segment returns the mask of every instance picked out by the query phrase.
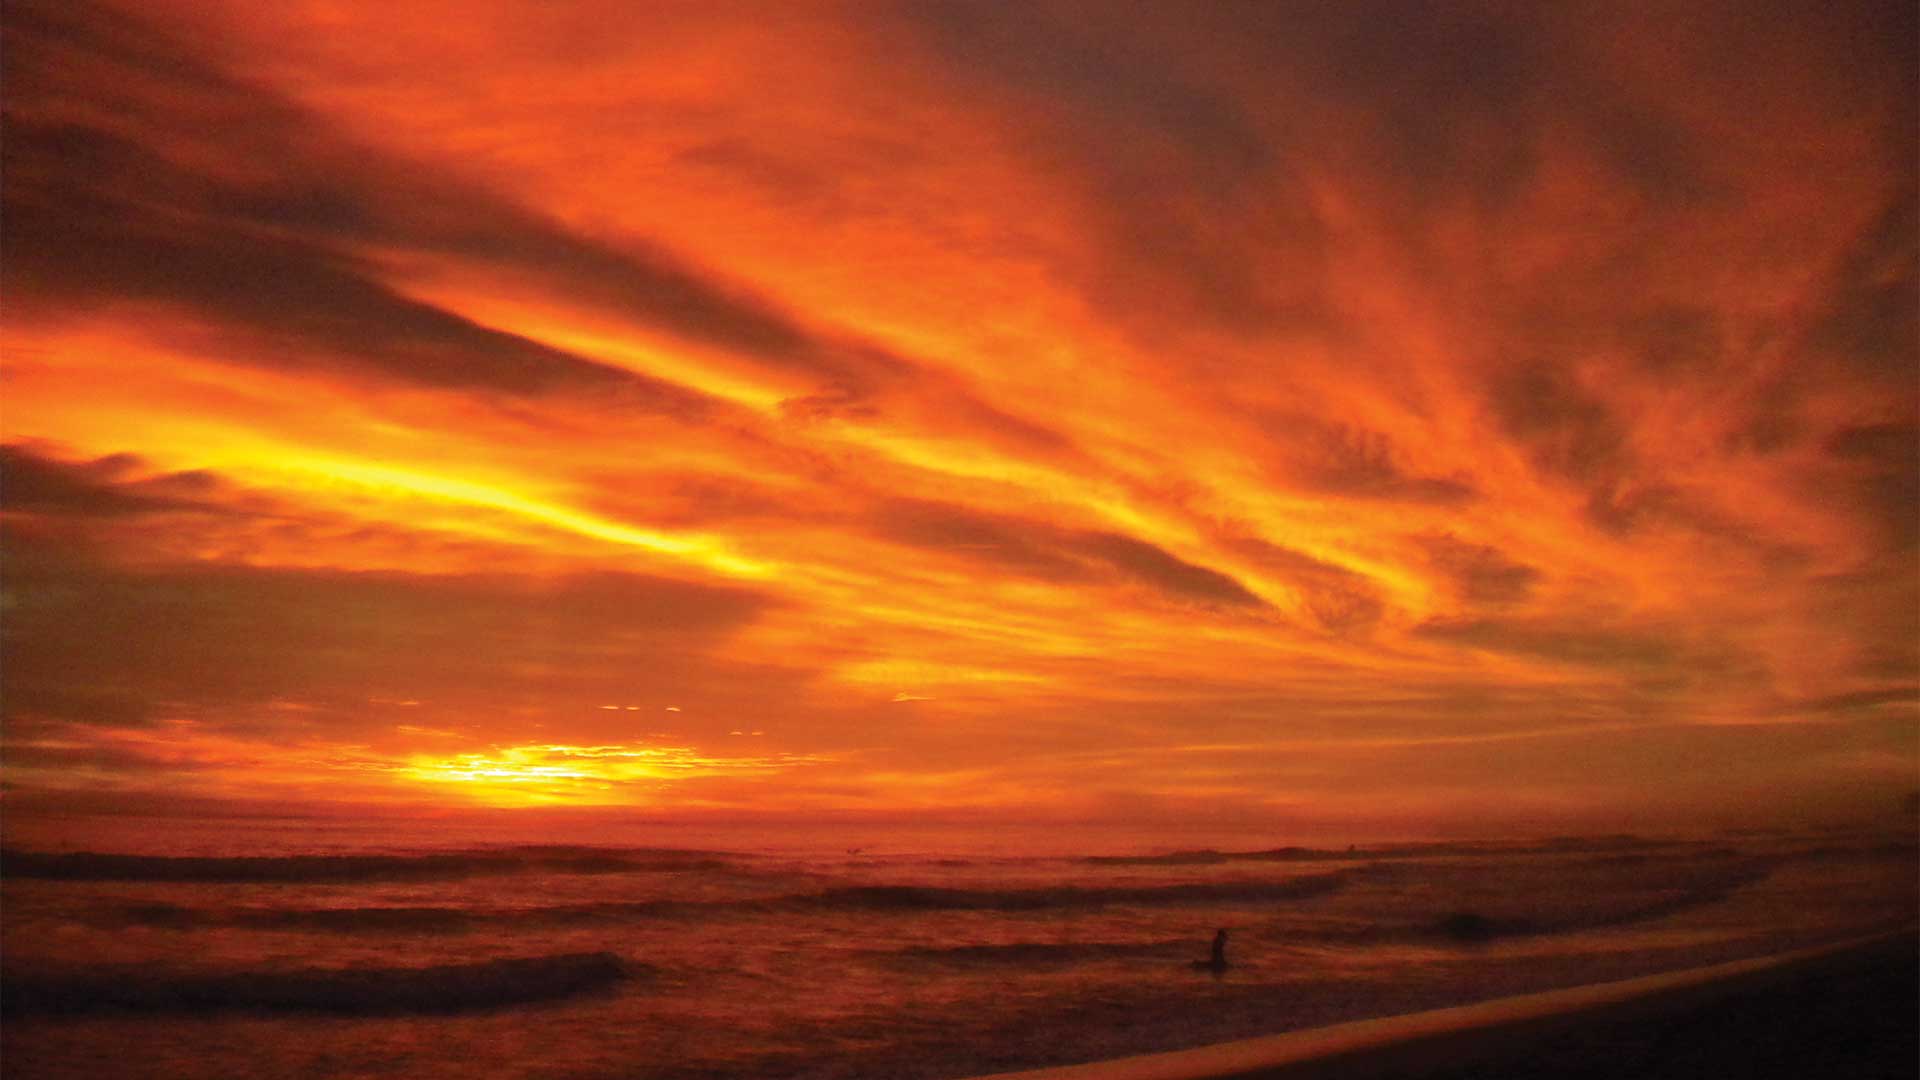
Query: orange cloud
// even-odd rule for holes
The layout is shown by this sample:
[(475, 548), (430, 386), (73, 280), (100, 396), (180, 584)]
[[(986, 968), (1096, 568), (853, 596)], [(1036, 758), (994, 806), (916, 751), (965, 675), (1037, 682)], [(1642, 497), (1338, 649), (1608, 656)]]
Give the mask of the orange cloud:
[[(1760, 787), (1807, 796), (1795, 805), (1883, 804), (1920, 778), (1910, 739), (1920, 668), (1920, 472), (1912, 59), (1900, 20), (1868, 5), (1827, 7), (1762, 24), (1710, 6), (1660, 26), (1578, 9), (1444, 13), (1365, 3), (1284, 15), (1247, 7), (1088, 20), (1070, 4), (737, 12), (693, 7), (215, 3), (163, 14), (102, 3), (9, 5), (4, 197), (5, 685), (12, 792), (388, 798), (647, 802), (657, 780), (704, 808), (1118, 815), (1133, 795), (1165, 809), (1336, 818), (1386, 800), (1413, 817), (1494, 805), (1739, 807)], [(277, 739), (372, 763), (349, 792), (271, 747)], [(756, 758), (727, 758), (730, 732), (766, 732)], [(632, 758), (540, 750), (648, 746)]]

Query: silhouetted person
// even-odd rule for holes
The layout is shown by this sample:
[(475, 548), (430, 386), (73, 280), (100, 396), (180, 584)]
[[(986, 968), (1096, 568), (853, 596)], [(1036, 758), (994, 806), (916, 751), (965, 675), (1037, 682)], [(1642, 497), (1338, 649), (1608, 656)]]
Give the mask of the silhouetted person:
[(1228, 934), (1226, 929), (1218, 929), (1212, 943), (1210, 960), (1204, 961), (1195, 961), (1192, 967), (1211, 971), (1218, 978), (1229, 966), (1225, 953)]

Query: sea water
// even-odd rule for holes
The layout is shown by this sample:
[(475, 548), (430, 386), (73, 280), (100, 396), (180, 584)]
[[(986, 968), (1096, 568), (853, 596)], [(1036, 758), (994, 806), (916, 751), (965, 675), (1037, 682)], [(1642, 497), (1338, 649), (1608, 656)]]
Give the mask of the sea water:
[[(1256, 837), (1214, 837), (1214, 846), (1145, 842), (1137, 834), (1051, 830), (1010, 839), (1008, 831), (634, 827), (591, 844), (503, 842), (498, 830), (270, 822), (119, 837), (112, 846), (9, 831), (0, 912), (4, 1066), (8, 1077), (500, 1077), (504, 1078), (951, 1077), (1167, 1049), (1741, 958), (1912, 924), (1920, 913), (1920, 867), (1912, 834), (1856, 832), (1261, 845)], [(1205, 965), (1215, 930), (1229, 930), (1226, 971)]]

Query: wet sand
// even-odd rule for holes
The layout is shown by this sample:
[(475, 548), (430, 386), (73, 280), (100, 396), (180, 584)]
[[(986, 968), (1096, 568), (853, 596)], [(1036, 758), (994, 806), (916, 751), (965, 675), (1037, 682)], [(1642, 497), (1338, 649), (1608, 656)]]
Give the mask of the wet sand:
[(1643, 1078), (1661, 1080), (1715, 1076), (1839, 1080), (1906, 1080), (1920, 1075), (1920, 936), (1911, 930), (1764, 958), (1179, 1051), (999, 1075), (990, 1080), (1161, 1080), (1420, 1078), (1424, 1080)]

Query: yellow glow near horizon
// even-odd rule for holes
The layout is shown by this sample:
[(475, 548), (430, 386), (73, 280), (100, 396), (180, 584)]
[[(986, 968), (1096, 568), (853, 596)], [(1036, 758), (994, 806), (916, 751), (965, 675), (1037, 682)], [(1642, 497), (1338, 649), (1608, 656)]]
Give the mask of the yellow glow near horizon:
[(827, 760), (817, 756), (714, 756), (683, 746), (618, 744), (586, 746), (558, 744), (528, 744), (446, 755), (415, 755), (391, 770), (393, 776), (430, 785), (452, 785), (462, 797), (493, 805), (552, 804), (601, 804), (644, 801), (663, 783), (698, 777), (774, 773)]

